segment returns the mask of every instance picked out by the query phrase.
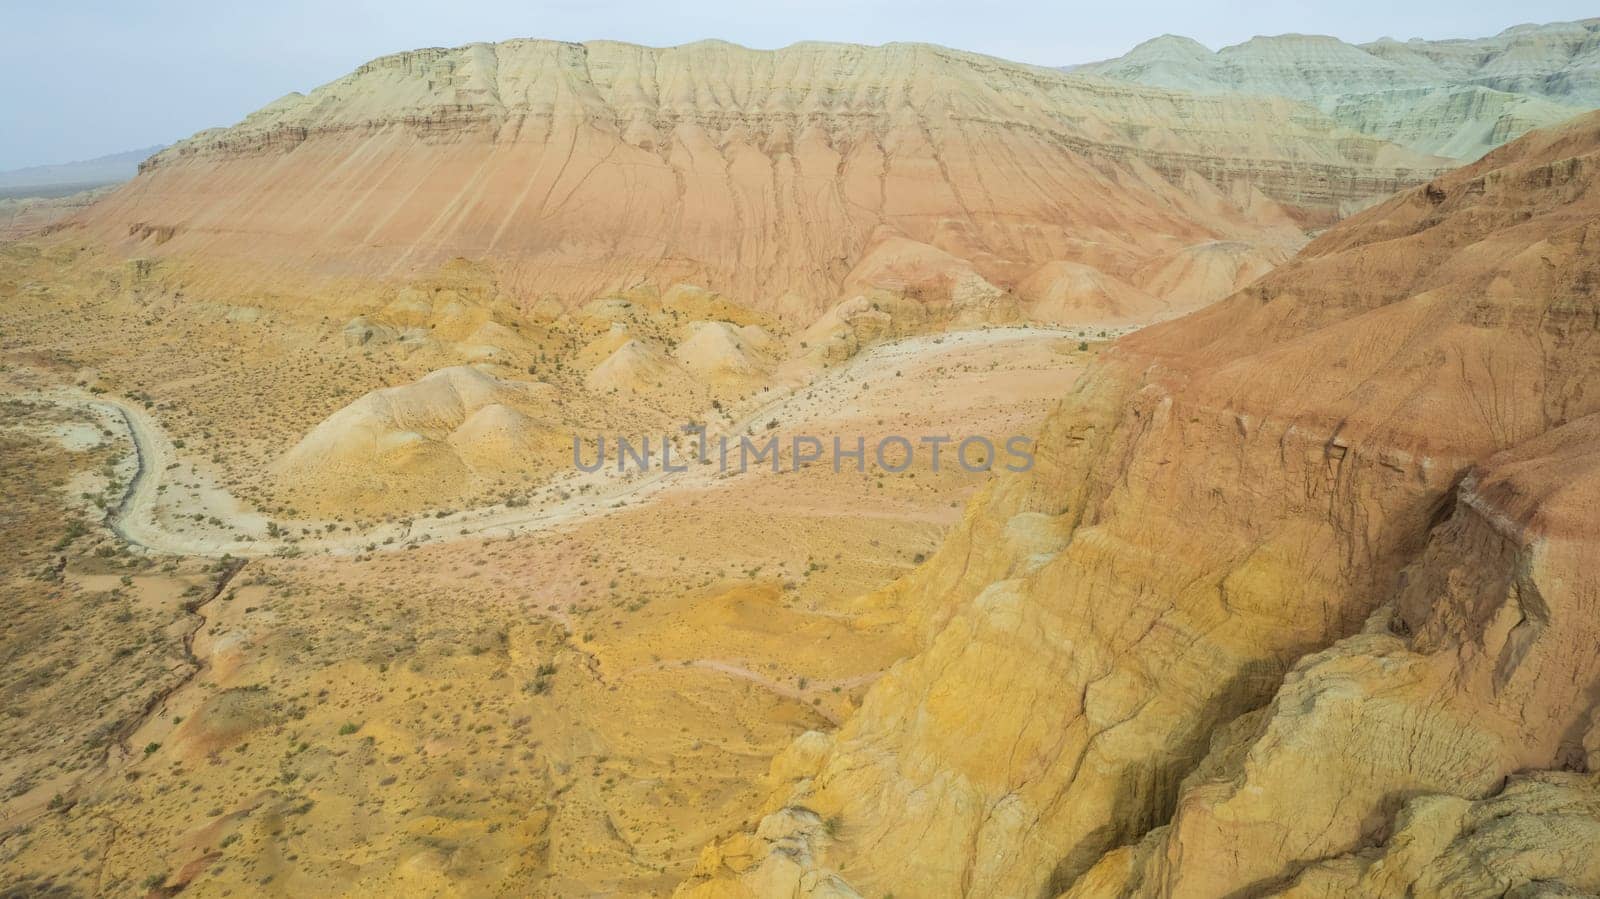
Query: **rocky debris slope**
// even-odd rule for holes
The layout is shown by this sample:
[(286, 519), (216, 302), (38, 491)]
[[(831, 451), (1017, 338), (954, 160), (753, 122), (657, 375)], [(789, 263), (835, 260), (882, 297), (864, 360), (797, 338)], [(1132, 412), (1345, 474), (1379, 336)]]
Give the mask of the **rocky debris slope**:
[(933, 46), (805, 43), (770, 52), (710, 41), (660, 50), (620, 43), (522, 40), (402, 53), (372, 61), (345, 78), (271, 104), (232, 127), (202, 132), (145, 162), (141, 175), (80, 219), (85, 226), (118, 248), (191, 262), (182, 272), (209, 291), (335, 298), (363, 280), (412, 277), (456, 256), (492, 263), (505, 288), (527, 305), (550, 296), (571, 304), (642, 284), (696, 283), (803, 326), (846, 297), (841, 287), (900, 289), (896, 274), (878, 263), (920, 246), (919, 299), (949, 303), (975, 291), (1001, 295), (1052, 261), (1085, 264), (1124, 281), (1153, 259), (1214, 241), (1247, 241), (1269, 255), (1299, 247), (1307, 225), (1326, 224), (1345, 207), (1429, 178), (1449, 162), (1339, 127), (1327, 117), (1280, 98), (1190, 94), (1072, 75)]
[(1493, 37), (1470, 40), (1384, 40), (1356, 46), (1328, 36), (1290, 35), (1257, 38), (1213, 52), (1192, 39), (1168, 35), (1145, 42), (1121, 58), (1072, 68), (1122, 81), (1206, 93), (1234, 93), (1282, 96), (1308, 102), (1343, 125), (1423, 152), (1468, 161), (1533, 129), (1554, 124), (1600, 105), (1600, 18), (1575, 22), (1518, 26)]
[(1282, 889), (1296, 895), (1502, 894), (1511, 888), (1593, 891), (1594, 769), (1600, 674), (1594, 619), (1599, 596), (1594, 441), (1600, 394), (1600, 114), (1531, 136), (1343, 223), (1259, 282), (1211, 308), (1124, 338), (1071, 393), (1040, 435), (1035, 469), (993, 482), (929, 563), (869, 602), (918, 629), (925, 648), (888, 671), (836, 734), (807, 736), (773, 763), (773, 797), (755, 829), (708, 847), (682, 896), (874, 896), (1243, 895)]

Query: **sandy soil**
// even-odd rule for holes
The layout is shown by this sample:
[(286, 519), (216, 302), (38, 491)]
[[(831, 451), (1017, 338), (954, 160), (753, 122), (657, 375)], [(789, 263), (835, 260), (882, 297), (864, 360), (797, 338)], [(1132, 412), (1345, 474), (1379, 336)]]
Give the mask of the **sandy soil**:
[[(879, 675), (915, 645), (893, 616), (858, 600), (909, 571), (936, 546), (984, 475), (920, 464), (896, 475), (818, 465), (781, 473), (597, 476), (589, 494), (546, 505), (477, 507), (450, 515), (311, 536), (315, 522), (273, 518), (292, 537), (266, 535), (266, 517), (229, 493), (212, 466), (166, 431), (161, 408), (73, 388), (51, 388), (17, 368), (7, 376), (30, 384), (32, 405), (19, 409), (27, 440), (62, 454), (61, 484), (95, 498), (74, 505), (84, 533), (28, 569), (60, 566), (58, 591), (75, 601), (116, 603), (152, 626), (101, 640), (107, 657), (80, 666), (123, 694), (78, 762), (47, 770), (58, 749), (6, 757), (19, 785), (0, 808), (0, 878), (35, 890), (124, 893), (157, 887), (199, 894), (666, 895), (718, 833), (706, 827), (758, 806), (770, 757), (804, 730), (833, 728)], [(803, 388), (732, 404), (720, 430), (834, 435), (1027, 432), (1067, 389), (1088, 357), (1076, 336), (1046, 330), (999, 329), (911, 339), (879, 347)], [(126, 659), (166, 659), (133, 687), (113, 659), (121, 641), (142, 646)], [(94, 729), (95, 718), (58, 716), (46, 703), (29, 712), (34, 729)], [(70, 656), (70, 642), (26, 645), (38, 672)], [(17, 489), (49, 498), (52, 491), (20, 479)]]
[[(201, 467), (182, 458), (154, 416), (133, 402), (71, 388), (57, 388), (30, 397), (93, 412), (105, 426), (125, 432), (135, 449), (129, 491), (112, 513), (112, 526), (122, 538), (135, 545), (167, 554), (212, 557), (258, 557), (287, 551), (357, 553), (369, 546), (388, 548), (488, 534), (501, 537), (565, 525), (589, 516), (603, 516), (623, 503), (645, 501), (665, 490), (702, 490), (721, 475), (715, 467), (692, 466), (684, 472), (619, 473), (609, 466), (591, 475), (569, 470), (555, 482), (572, 499), (531, 507), (486, 506), (413, 522), (335, 531), (333, 521), (293, 520), (279, 523), (284, 532), (312, 536), (275, 539), (267, 533), (268, 518), (215, 484)], [(759, 426), (774, 423), (809, 435), (829, 437), (871, 417), (874, 402), (894, 407), (901, 432), (912, 435), (942, 431), (911, 432), (905, 425), (935, 423), (930, 415), (908, 416), (904, 409), (920, 403), (967, 427), (959, 436), (977, 432), (966, 415), (950, 416), (948, 403), (958, 399), (935, 389), (934, 397), (919, 398), (904, 390), (867, 398), (861, 394), (872, 384), (903, 376), (902, 368), (915, 367), (909, 384), (922, 391), (929, 382), (918, 374), (942, 376), (948, 368), (977, 365), (1043, 345), (1065, 352), (1076, 332), (1033, 327), (1009, 327), (913, 337), (873, 348), (801, 389), (768, 391), (769, 396), (734, 421), (708, 421), (708, 438), (754, 433)], [(992, 388), (964, 398), (963, 413), (972, 413), (1000, 398)], [(888, 432), (870, 435), (869, 445)], [(82, 440), (76, 433), (62, 439)]]

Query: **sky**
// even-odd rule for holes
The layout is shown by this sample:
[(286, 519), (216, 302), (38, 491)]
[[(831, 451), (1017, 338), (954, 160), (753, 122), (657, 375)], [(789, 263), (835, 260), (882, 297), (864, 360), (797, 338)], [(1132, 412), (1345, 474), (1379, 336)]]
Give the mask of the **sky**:
[(1112, 2), (983, 2), (979, 0), (829, 0), (754, 2), (747, 0), (557, 0), (548, 3), (499, 0), (284, 0), (242, 3), (224, 0), (0, 0), (0, 170), (78, 160), (177, 140), (204, 128), (229, 125), (273, 99), (336, 79), (373, 57), (408, 49), (527, 37), (581, 41), (602, 38), (665, 46), (714, 37), (757, 48), (777, 48), (803, 39), (857, 42), (925, 41), (1041, 65), (1062, 65), (1119, 56), (1142, 41), (1166, 32), (1190, 36), (1215, 49), (1260, 34), (1317, 33), (1360, 43), (1385, 36), (1401, 39), (1487, 36), (1519, 23), (1573, 20), (1595, 14), (1594, 0), (1416, 0), (1404, 3), (1387, 0), (1203, 2), (1199, 0), (1116, 0)]

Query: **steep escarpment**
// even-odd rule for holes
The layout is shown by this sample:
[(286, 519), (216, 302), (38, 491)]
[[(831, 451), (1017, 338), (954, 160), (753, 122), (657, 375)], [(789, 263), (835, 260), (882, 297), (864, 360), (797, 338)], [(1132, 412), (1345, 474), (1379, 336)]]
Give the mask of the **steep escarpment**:
[(1600, 837), (1600, 719), (1596, 715), (1600, 669), (1600, 577), (1594, 573), (1596, 500), (1600, 500), (1600, 415), (1588, 415), (1505, 452), (1467, 474), (1453, 494), (1450, 515), (1431, 530), (1427, 545), (1360, 633), (1298, 663), (1270, 705), (1220, 730), (1207, 758), (1186, 778), (1171, 825), (1157, 829), (1135, 846), (1108, 855), (1074, 892), (1083, 896), (1130, 892), (1172, 895), (1220, 895), (1245, 885), (1303, 895), (1497, 895), (1538, 885), (1590, 893), (1600, 886), (1600, 869), (1582, 848)]
[[(1596, 820), (1590, 769), (1599, 664), (1592, 630), (1596, 596), (1592, 445), (1600, 362), (1600, 115), (1535, 134), (1335, 227), (1258, 283), (1203, 311), (1126, 338), (1072, 391), (1040, 436), (1035, 469), (991, 484), (947, 543), (920, 571), (869, 601), (918, 628), (925, 648), (886, 673), (839, 732), (807, 737), (773, 763), (774, 796), (753, 830), (708, 847), (684, 895), (1229, 895), (1285, 888), (1303, 895), (1358, 895), (1438, 884), (1550, 879), (1593, 890), (1585, 857), (1560, 853), (1485, 873), (1482, 859), (1513, 856), (1543, 826), (1556, 846), (1583, 845)], [(1500, 832), (1475, 826), (1500, 808), (1509, 818)]]
[(1326, 223), (1344, 208), (1430, 177), (1447, 162), (1344, 129), (1311, 109), (1279, 98), (1203, 96), (1081, 77), (926, 45), (859, 46), (813, 43), (760, 52), (713, 41), (662, 50), (609, 42), (578, 44), (528, 40), (410, 52), (375, 60), (343, 79), (273, 103), (231, 128), (203, 132), (147, 160), (140, 176), (80, 220), (116, 248), (174, 262), (171, 270), (218, 293), (317, 295), (325, 304), (373, 279), (405, 279), (459, 256), (490, 263), (504, 287), (526, 304), (550, 296), (570, 303), (643, 284), (693, 283), (725, 293), (766, 312), (807, 323), (839, 300), (843, 284), (901, 289), (900, 283), (864, 284), (861, 266), (910, 241), (947, 267), (919, 276), (939, 301), (969, 282), (968, 270), (999, 293), (1055, 262), (1091, 265), (1107, 277), (1127, 280), (1151, 261), (1215, 241), (1247, 241), (1269, 257), (1300, 245), (1306, 223)]
[(1518, 26), (1493, 37), (1467, 40), (1383, 40), (1355, 46), (1328, 36), (1292, 34), (1257, 38), (1213, 52), (1192, 39), (1167, 35), (1147, 41), (1120, 58), (1073, 68), (1122, 81), (1207, 93), (1236, 93), (1290, 97), (1312, 104), (1345, 126), (1424, 152), (1469, 161), (1533, 129), (1552, 125), (1600, 105), (1600, 18), (1573, 22)]

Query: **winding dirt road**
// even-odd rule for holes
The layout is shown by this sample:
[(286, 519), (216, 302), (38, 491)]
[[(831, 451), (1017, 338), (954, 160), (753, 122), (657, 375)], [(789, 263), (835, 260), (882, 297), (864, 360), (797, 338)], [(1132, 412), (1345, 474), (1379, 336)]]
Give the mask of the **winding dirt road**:
[[(308, 528), (317, 533), (296, 540), (263, 535), (263, 516), (251, 510), (222, 517), (221, 534), (180, 533), (162, 520), (162, 493), (169, 472), (180, 465), (177, 451), (163, 429), (146, 410), (128, 400), (92, 395), (75, 388), (61, 388), (38, 395), (55, 404), (89, 409), (126, 435), (133, 448), (133, 474), (119, 503), (107, 513), (107, 525), (126, 542), (156, 553), (216, 558), (249, 558), (288, 553), (350, 554), (403, 548), (414, 543), (511, 535), (549, 529), (608, 514), (622, 504), (648, 498), (671, 486), (708, 486), (718, 473), (710, 466), (691, 466), (689, 471), (654, 471), (621, 479), (608, 472), (592, 476), (573, 473), (559, 483), (571, 498), (537, 508), (497, 505), (465, 510), (446, 517), (379, 525), (359, 532), (327, 531), (325, 521), (282, 521), (289, 534)], [(782, 421), (796, 415), (817, 418), (822, 397), (849, 397), (849, 390), (831, 390), (871, 367), (889, 365), (916, 356), (941, 353), (986, 344), (1061, 338), (1063, 331), (1034, 327), (1013, 327), (919, 336), (876, 346), (805, 385), (785, 392), (711, 435), (737, 435), (773, 419)], [(193, 510), (169, 509), (169, 515), (181, 515)], [(587, 483), (590, 494), (577, 491)], [(834, 408), (846, 401), (832, 400)], [(240, 539), (235, 534), (256, 534)]]

